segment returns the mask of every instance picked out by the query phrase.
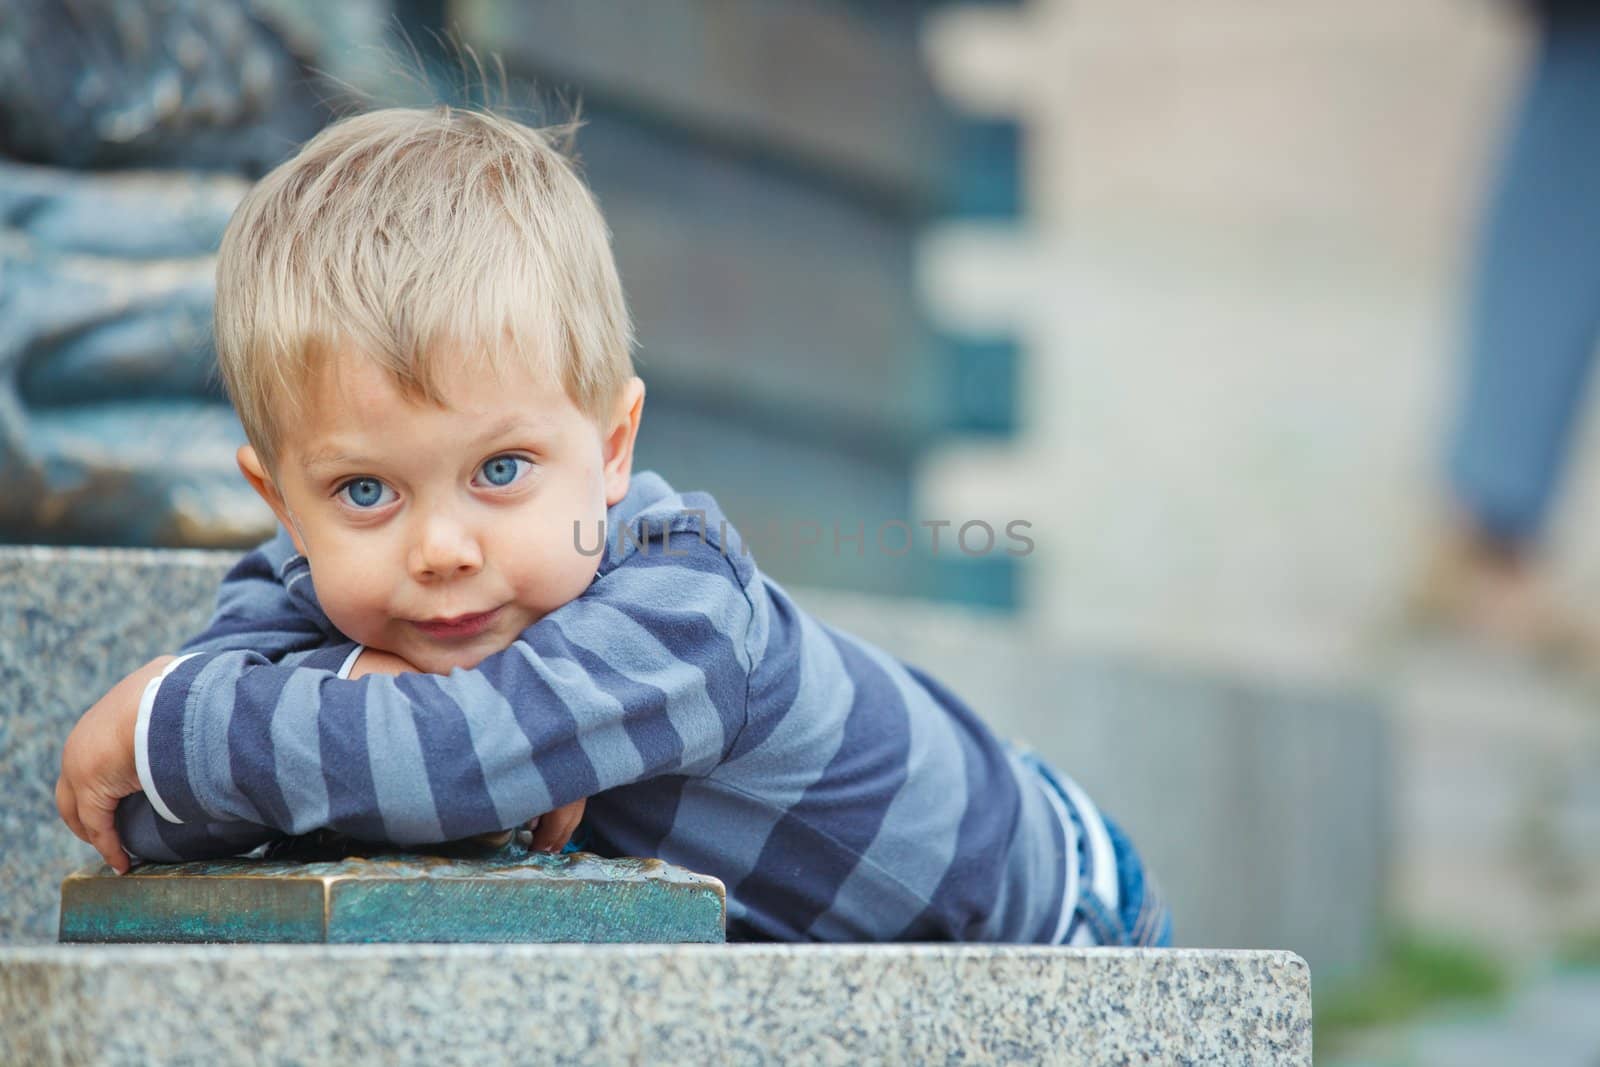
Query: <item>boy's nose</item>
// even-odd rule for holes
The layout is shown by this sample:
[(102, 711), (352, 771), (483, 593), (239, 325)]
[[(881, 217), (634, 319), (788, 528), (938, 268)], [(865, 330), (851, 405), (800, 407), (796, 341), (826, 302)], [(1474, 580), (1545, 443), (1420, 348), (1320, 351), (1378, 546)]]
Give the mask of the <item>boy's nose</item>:
[(479, 571), (483, 564), (481, 549), (475, 536), (462, 524), (446, 516), (435, 514), (424, 518), (413, 547), (410, 560), (413, 576), (419, 580), (431, 580), (470, 575)]

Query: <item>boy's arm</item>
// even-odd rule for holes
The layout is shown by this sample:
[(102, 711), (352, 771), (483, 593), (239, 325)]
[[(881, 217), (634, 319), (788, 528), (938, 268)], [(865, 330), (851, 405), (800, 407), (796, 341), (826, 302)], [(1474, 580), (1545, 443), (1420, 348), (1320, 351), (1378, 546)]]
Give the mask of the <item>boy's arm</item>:
[(242, 855), (267, 842), (285, 836), (275, 829), (246, 821), (219, 821), (175, 824), (167, 821), (157, 814), (149, 799), (142, 793), (135, 793), (121, 799), (115, 814), (115, 829), (125, 851), (141, 860), (161, 862), (176, 862), (222, 858)]
[(329, 644), (346, 642), (322, 611), (311, 590), (309, 564), (297, 551), (287, 533), (280, 527), (274, 537), (241, 557), (220, 584), (214, 610), (206, 628), (183, 644), (181, 652), (255, 651), (273, 662), (289, 662), (295, 665), (325, 665), (325, 658), (314, 655)]
[(720, 762), (744, 726), (754, 624), (752, 606), (730, 561), (691, 531), (639, 553), (470, 671), (341, 679), (329, 670), (276, 665), (255, 651), (203, 653), (181, 662), (159, 685), (139, 733), (147, 787), (159, 811), (185, 823), (248, 820), (294, 834), (325, 826), (362, 838), (411, 844), (449, 840), (503, 828), (612, 787), (663, 774), (704, 774)]
[[(251, 820), (230, 820), (182, 823), (170, 821), (158, 814), (149, 796), (141, 791), (122, 797), (115, 811), (115, 832), (124, 850), (132, 856), (146, 861), (171, 862), (220, 858), (242, 854), (282, 835), (279, 831)], [(182, 657), (168, 658), (161, 673), (144, 684), (135, 721), (135, 753), (140, 750), (139, 726), (148, 720), (149, 711), (162, 678), (191, 654)], [(339, 662), (342, 674), (361, 650), (351, 643), (329, 648), (322, 658), (328, 663)], [(142, 789), (148, 778), (148, 767), (135, 761)]]
[[(115, 813), (115, 832), (125, 852), (145, 861), (178, 862), (239, 856), (283, 835), (280, 831), (251, 821), (173, 822), (159, 816), (145, 792), (136, 792), (122, 798)], [(585, 803), (583, 799), (529, 821), (535, 850), (557, 851), (567, 843), (582, 817)], [(378, 671), (389, 674), (417, 671), (415, 667), (399, 658), (370, 652), (361, 658), (361, 675)], [(152, 700), (159, 676), (146, 686), (145, 695)], [(503, 843), (511, 831), (491, 836)], [(351, 665), (355, 662), (355, 655), (340, 652)], [(362, 651), (351, 645), (353, 653)]]
[[(309, 567), (281, 526), (274, 537), (243, 556), (221, 581), (212, 615), (204, 630), (182, 644), (182, 653), (254, 650), (275, 663), (340, 669), (355, 647), (332, 627), (310, 593)], [(116, 807), (115, 826), (123, 848), (138, 858), (167, 862), (238, 855), (281, 835), (275, 829), (250, 821), (175, 823), (159, 817), (147, 795), (138, 792), (124, 797)], [(152, 682), (144, 697), (153, 698), (156, 682)], [(295, 592), (301, 582), (306, 582), (304, 590)]]
[(93, 845), (106, 861), (120, 872), (128, 870), (126, 850), (145, 859), (173, 860), (212, 858), (246, 851), (278, 834), (267, 828), (244, 822), (177, 825), (160, 819), (140, 789), (136, 768), (127, 755), (135, 750), (136, 715), (129, 714), (175, 660), (162, 655), (132, 672), (85, 712), (63, 748), (62, 773), (55, 790), (58, 812), (76, 835)]

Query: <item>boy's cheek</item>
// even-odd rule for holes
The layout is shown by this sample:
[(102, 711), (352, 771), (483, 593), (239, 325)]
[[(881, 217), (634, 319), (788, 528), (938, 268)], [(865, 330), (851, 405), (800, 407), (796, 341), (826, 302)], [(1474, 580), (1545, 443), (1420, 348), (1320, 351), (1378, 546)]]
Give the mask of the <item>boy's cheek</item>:
[(374, 626), (381, 626), (388, 618), (387, 594), (393, 584), (393, 574), (385, 574), (384, 566), (374, 566), (387, 558), (379, 549), (363, 553), (332, 553), (313, 558), (311, 577), (320, 606), (331, 622), (344, 634), (354, 640), (369, 643), (381, 634), (374, 632)]
[(395, 648), (396, 629), (404, 624), (391, 620), (387, 612), (379, 608), (340, 599), (337, 595), (325, 596), (318, 586), (318, 597), (329, 620), (339, 632), (352, 641), (369, 647), (380, 648), (403, 653), (404, 649)]

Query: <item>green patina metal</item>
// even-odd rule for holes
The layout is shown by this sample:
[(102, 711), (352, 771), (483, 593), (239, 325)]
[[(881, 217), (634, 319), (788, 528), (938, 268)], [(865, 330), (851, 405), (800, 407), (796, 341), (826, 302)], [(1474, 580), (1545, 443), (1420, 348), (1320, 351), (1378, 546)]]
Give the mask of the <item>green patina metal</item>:
[(446, 856), (371, 849), (328, 859), (326, 841), (302, 859), (281, 850), (269, 858), (144, 865), (121, 877), (102, 863), (71, 874), (62, 883), (60, 940), (64, 942), (237, 942), (348, 943), (421, 942), (723, 942), (726, 894), (722, 882), (654, 859), (604, 858), (579, 851), (553, 855), (530, 851), (521, 837), (494, 850), (454, 849)]

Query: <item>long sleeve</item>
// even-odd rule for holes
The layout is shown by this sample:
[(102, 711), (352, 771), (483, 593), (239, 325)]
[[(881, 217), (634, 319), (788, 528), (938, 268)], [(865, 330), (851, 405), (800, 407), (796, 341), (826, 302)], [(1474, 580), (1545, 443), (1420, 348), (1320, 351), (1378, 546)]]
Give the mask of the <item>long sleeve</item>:
[(180, 652), (256, 651), (274, 663), (299, 663), (331, 642), (346, 641), (328, 619), (313, 591), (308, 561), (298, 553), (287, 532), (280, 527), (274, 537), (242, 557), (222, 580), (211, 619), (203, 631), (184, 643)]
[[(223, 579), (210, 622), (199, 634), (185, 642), (180, 651), (211, 653), (241, 650), (255, 651), (275, 663), (341, 670), (355, 648), (328, 621), (312, 591), (307, 561), (297, 553), (289, 536), (280, 528), (275, 537), (242, 557)], [(123, 797), (116, 814), (117, 831), (125, 849), (136, 858), (166, 862), (215, 858), (244, 853), (282, 834), (251, 820), (174, 823), (158, 813), (146, 792)]]
[(173, 824), (159, 816), (144, 793), (124, 797), (116, 812), (116, 828), (125, 850), (142, 861), (177, 862), (220, 858), (241, 855), (284, 835), (273, 828), (242, 820)]
[(257, 651), (202, 652), (183, 661), (158, 685), (142, 744), (157, 805), (185, 824), (245, 820), (293, 835), (326, 826), (362, 839), (418, 845), (496, 830), (613, 787), (665, 774), (702, 775), (720, 764), (747, 721), (752, 607), (731, 560), (693, 532), (676, 532), (596, 579), (585, 593), (532, 625), (508, 648), (449, 676), (418, 674), (342, 679), (325, 666), (276, 665)]

